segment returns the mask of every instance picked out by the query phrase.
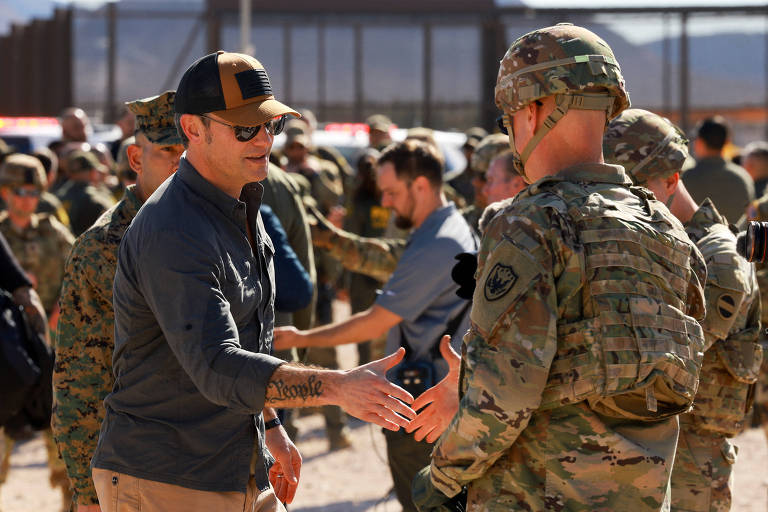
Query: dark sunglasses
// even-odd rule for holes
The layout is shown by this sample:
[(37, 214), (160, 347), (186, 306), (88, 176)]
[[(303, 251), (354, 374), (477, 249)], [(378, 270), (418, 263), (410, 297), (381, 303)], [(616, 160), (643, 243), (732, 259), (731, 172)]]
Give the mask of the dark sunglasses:
[(13, 194), (19, 197), (40, 197), (40, 190), (35, 189), (16, 188), (12, 190)]
[(232, 128), (236, 139), (240, 142), (247, 142), (254, 138), (259, 132), (262, 126), (264, 126), (268, 133), (274, 136), (279, 135), (283, 130), (286, 120), (286, 114), (273, 119), (261, 125), (244, 127), (230, 124), (204, 115), (200, 116), (207, 119)]

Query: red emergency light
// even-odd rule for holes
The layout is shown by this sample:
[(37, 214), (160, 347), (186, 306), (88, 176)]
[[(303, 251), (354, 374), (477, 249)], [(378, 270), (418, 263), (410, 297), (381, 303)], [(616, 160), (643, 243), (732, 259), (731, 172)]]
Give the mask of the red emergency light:
[(59, 122), (57, 118), (49, 117), (0, 117), (0, 130), (4, 129), (21, 128), (30, 128), (45, 127), (58, 126)]

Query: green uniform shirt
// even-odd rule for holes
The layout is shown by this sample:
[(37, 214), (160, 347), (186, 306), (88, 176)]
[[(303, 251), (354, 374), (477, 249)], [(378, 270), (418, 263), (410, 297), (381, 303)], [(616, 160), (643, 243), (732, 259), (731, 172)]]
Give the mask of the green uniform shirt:
[(13, 226), (6, 211), (0, 215), (0, 230), (7, 240), (10, 247), (23, 269), (30, 275), (47, 315), (50, 315), (56, 304), (62, 284), (65, 263), (75, 239), (67, 228), (54, 217), (46, 214), (33, 214), (29, 226), (20, 231)]

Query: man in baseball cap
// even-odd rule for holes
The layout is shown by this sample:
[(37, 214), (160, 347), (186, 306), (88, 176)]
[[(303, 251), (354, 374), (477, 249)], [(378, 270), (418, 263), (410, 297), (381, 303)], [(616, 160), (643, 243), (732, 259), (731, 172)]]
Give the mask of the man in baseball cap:
[(272, 259), (274, 249), (258, 213), (270, 155), (274, 136), (281, 132), (288, 114), (297, 116), (296, 111), (276, 100), (266, 71), (259, 61), (247, 55), (219, 52), (200, 58), (187, 69), (178, 86), (175, 99), (175, 123), (186, 150), (175, 173), (149, 197), (135, 216), (119, 247), (113, 294), (115, 319), (114, 390), (104, 400), (106, 414), (92, 461), (93, 479), (103, 512), (132, 510), (155, 511), (285, 511), (283, 504), (293, 501), (302, 461), (272, 408), (339, 405), (353, 415), (395, 431), (416, 415), (406, 404), (414, 401), (410, 394), (386, 380), (384, 373), (402, 359), (404, 351), (345, 373), (297, 366), (272, 356), (275, 282)]
[(103, 400), (113, 388), (114, 381), (112, 363), (114, 340), (114, 318), (112, 304), (112, 288), (117, 262), (118, 247), (125, 232), (142, 204), (164, 180), (176, 170), (183, 148), (174, 124), (173, 107), (175, 91), (167, 91), (159, 95), (126, 103), (126, 109), (136, 117), (135, 134), (121, 144), (121, 173), (131, 172), (134, 176), (133, 183), (126, 187), (122, 198), (77, 239), (66, 264), (59, 303), (61, 311), (55, 345), (58, 360), (53, 374), (54, 394), (53, 430), (58, 449), (65, 464), (78, 512), (91, 512), (98, 509), (98, 496), (91, 477), (90, 461), (96, 447), (100, 427), (105, 415)]

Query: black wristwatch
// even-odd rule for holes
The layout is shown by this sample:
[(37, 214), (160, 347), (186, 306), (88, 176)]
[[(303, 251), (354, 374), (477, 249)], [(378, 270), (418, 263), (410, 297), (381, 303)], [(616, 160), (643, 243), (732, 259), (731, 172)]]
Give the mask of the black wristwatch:
[(265, 431), (281, 425), (281, 422), (279, 418), (275, 417), (275, 418), (266, 422), (265, 423)]

